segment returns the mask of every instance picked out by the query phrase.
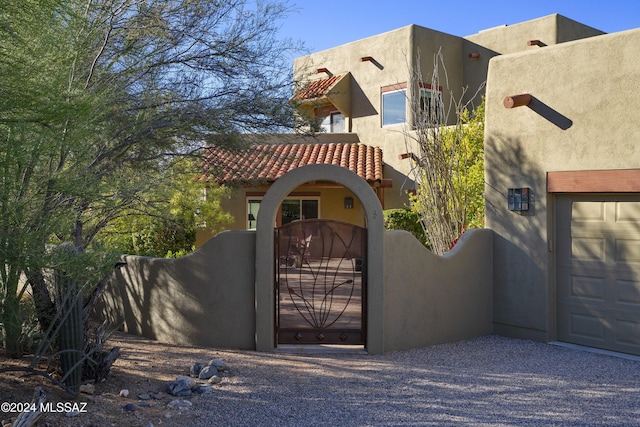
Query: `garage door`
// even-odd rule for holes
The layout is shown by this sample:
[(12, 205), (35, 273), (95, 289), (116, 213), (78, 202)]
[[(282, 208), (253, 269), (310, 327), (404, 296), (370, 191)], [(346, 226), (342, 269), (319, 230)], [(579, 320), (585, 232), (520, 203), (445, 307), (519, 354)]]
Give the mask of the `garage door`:
[(567, 196), (557, 196), (556, 211), (556, 275), (557, 327), (558, 339), (562, 341), (626, 353), (640, 355), (640, 196)]

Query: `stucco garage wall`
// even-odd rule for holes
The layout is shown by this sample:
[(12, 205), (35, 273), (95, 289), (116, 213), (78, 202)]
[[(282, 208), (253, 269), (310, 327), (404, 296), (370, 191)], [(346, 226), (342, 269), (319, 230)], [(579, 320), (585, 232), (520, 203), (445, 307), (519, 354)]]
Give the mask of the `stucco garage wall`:
[[(550, 171), (628, 169), (640, 167), (640, 129), (637, 122), (638, 110), (636, 95), (640, 89), (640, 30), (631, 30), (493, 58), (490, 62), (487, 87), (485, 140), (486, 210), (486, 226), (495, 231), (494, 250), (494, 328), (497, 333), (545, 341), (555, 338), (555, 306), (553, 212), (554, 196), (546, 193), (546, 173)], [(533, 197), (532, 210), (523, 214), (507, 211), (507, 188), (531, 187)], [(534, 98), (529, 106), (507, 109), (503, 105), (503, 98), (524, 93), (530, 93)]]
[(195, 252), (185, 257), (177, 259), (162, 259), (132, 256), (125, 257), (127, 264), (119, 270), (105, 296), (104, 313), (117, 325), (122, 325), (125, 331), (168, 343), (238, 349), (255, 349), (255, 290), (254, 286), (255, 244), (255, 231), (229, 231), (218, 234)]
[(464, 234), (454, 249), (444, 256), (437, 256), (428, 250), (409, 233), (404, 231), (389, 231), (385, 233), (384, 293), (385, 303), (384, 341), (385, 352), (403, 350), (471, 338), (492, 333), (492, 249), (493, 233), (489, 230), (471, 230)]

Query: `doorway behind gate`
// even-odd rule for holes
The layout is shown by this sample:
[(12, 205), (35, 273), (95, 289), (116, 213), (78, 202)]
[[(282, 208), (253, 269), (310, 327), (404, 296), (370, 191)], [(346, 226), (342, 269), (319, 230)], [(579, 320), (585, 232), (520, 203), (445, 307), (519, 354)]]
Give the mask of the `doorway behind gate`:
[(366, 345), (366, 259), (367, 237), (366, 229), (352, 224), (335, 220), (310, 219), (288, 223), (276, 229), (276, 278), (275, 282), (276, 308), (276, 344), (322, 344)]

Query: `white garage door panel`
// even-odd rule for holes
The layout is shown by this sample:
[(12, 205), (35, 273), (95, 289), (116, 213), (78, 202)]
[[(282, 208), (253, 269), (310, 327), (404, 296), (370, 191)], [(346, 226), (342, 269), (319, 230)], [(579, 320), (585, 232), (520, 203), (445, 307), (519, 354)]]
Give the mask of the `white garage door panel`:
[(556, 280), (557, 326), (558, 340), (640, 355), (640, 196), (588, 196), (568, 195), (558, 197), (556, 213)]
[(617, 297), (617, 302), (624, 304), (628, 304), (632, 308), (636, 310), (640, 310), (640, 283), (632, 281), (618, 280), (617, 283), (618, 294)]

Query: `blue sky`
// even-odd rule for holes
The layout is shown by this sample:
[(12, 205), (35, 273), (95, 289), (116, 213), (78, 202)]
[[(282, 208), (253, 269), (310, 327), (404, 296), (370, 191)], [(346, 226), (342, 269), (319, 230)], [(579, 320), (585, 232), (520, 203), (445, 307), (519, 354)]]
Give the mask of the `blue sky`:
[(339, 1), (291, 0), (293, 11), (282, 25), (280, 36), (303, 41), (309, 52), (315, 52), (412, 24), (418, 25), (458, 36), (465, 36), (474, 34), (481, 30), (505, 24), (510, 25), (555, 13), (609, 33), (640, 27), (640, 0), (431, 0), (343, 0)]

